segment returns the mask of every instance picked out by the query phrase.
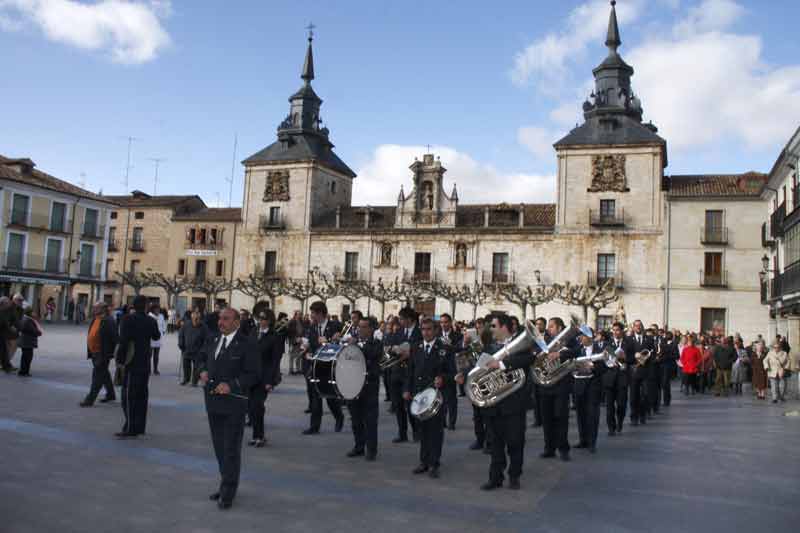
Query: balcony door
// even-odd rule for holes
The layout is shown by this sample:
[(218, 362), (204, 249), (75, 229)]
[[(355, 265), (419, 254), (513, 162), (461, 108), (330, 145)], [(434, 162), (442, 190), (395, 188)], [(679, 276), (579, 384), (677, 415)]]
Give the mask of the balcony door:
[(507, 283), (509, 275), (509, 253), (493, 253), (492, 272), (492, 283)]
[(712, 283), (717, 282), (721, 283), (722, 279), (722, 253), (716, 252), (705, 253), (705, 279), (707, 283), (711, 282)]
[(80, 250), (81, 254), (80, 261), (80, 275), (90, 277), (93, 275), (93, 268), (95, 247), (93, 245), (86, 243), (82, 243)]
[(66, 211), (67, 207), (66, 204), (59, 202), (53, 202), (52, 207), (50, 223), (50, 230), (54, 232), (65, 232), (66, 222)]
[(206, 260), (197, 260), (195, 263), (195, 277), (200, 280), (204, 280), (206, 278), (207, 270), (207, 265)]
[(705, 215), (705, 220), (706, 242), (717, 243), (723, 242), (723, 210), (706, 210)]
[(431, 253), (427, 252), (415, 252), (414, 275), (415, 279), (422, 280), (429, 280), (431, 271)]
[(613, 279), (616, 275), (616, 259), (615, 254), (598, 254), (597, 259), (597, 280), (598, 286), (604, 283), (609, 279)]
[(91, 236), (98, 236), (98, 222), (99, 214), (97, 210), (88, 208), (85, 210), (84, 223), (84, 235)]
[(26, 235), (15, 233), (9, 233), (8, 237), (6, 265), (9, 268), (13, 268), (20, 269), (24, 267), (26, 242)]
[(344, 270), (346, 279), (351, 280), (356, 279), (358, 270), (358, 252), (346, 252), (345, 257), (345, 268)]
[(46, 248), (45, 269), (47, 272), (54, 273), (58, 273), (62, 271), (61, 266), (61, 258), (63, 246), (63, 240), (51, 238), (47, 240)]

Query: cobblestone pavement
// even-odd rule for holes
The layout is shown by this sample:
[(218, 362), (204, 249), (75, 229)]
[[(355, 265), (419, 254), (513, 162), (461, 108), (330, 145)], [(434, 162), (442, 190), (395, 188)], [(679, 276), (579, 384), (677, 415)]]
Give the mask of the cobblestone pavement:
[[(392, 444), (396, 423), (381, 402), (379, 457), (376, 463), (344, 457), (353, 444), (350, 432), (334, 433), (332, 416), (326, 414), (320, 436), (299, 435), (308, 422), (303, 379), (289, 375), (268, 401), (267, 431), (270, 445), (261, 449), (243, 448), (243, 479), (233, 509), (222, 514), (207, 498), (219, 482), (200, 390), (178, 386), (176, 335), (169, 335), (162, 350), (161, 376), (151, 377), (147, 437), (137, 441), (116, 441), (110, 436), (121, 428), (120, 402), (82, 409), (77, 406), (88, 389), (91, 368), (85, 357), (85, 327), (49, 326), (34, 359), (31, 378), (0, 374), (0, 532), (16, 533), (48, 531), (77, 532), (345, 531), (349, 532), (490, 531), (592, 531), (597, 532), (790, 531), (800, 518), (800, 418), (783, 415), (799, 408), (797, 400), (778, 405), (751, 400), (748, 385), (744, 397), (675, 399), (671, 408), (644, 427), (628, 427), (622, 436), (608, 439), (602, 421), (599, 449), (595, 456), (574, 449), (572, 463), (537, 459), (542, 447), (541, 429), (528, 428), (522, 491), (481, 492), (478, 487), (487, 477), (489, 457), (467, 449), (472, 440), (471, 409), (465, 398), (460, 398), (458, 430), (446, 432), (441, 480), (411, 475), (419, 453), (416, 444)], [(576, 443), (575, 419), (571, 420), (570, 441)]]

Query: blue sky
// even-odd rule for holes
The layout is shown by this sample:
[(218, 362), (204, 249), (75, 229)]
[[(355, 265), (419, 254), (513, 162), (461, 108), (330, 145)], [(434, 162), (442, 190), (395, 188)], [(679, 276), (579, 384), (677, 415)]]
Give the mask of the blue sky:
[[(0, 49), (5, 65), (0, 154), (32, 157), (44, 171), (105, 193), (122, 194), (128, 135), (142, 139), (134, 143), (129, 189), (153, 190), (154, 158), (162, 158), (158, 193), (198, 193), (210, 204), (227, 203), (234, 134), (239, 134), (232, 205), (241, 204), (242, 159), (271, 143), (288, 109), (287, 97), (299, 87), (307, 22), (315, 23), (315, 89), (324, 101), (322, 111), (338, 153), (356, 172), (355, 203), (392, 204), (402, 183), (410, 187), (409, 163), (430, 144), (449, 170), (445, 183), (457, 182), (462, 202), (503, 201), (552, 201), (556, 160), (551, 145), (580, 119), (580, 104), (590, 90), (591, 71), (605, 56), (603, 41), (610, 6), (603, 0), (583, 2), (508, 1), (492, 5), (485, 2), (398, 2), (156, 1), (0, 0)], [(642, 99), (646, 119), (659, 126), (671, 149), (668, 173), (767, 171), (800, 120), (800, 42), (788, 21), (800, 19), (800, 3), (788, 1), (716, 0), (620, 0), (617, 5), (623, 43), (619, 53), (637, 70), (632, 83)]]

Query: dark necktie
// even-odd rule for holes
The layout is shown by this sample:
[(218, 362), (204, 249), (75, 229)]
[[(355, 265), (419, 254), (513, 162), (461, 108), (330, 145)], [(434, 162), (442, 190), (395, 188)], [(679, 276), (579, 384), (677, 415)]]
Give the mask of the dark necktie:
[(429, 356), (430, 352), (430, 347), (432, 347), (428, 344), (425, 345), (425, 350), (426, 356)]
[(219, 351), (217, 355), (217, 359), (218, 358), (225, 352), (227, 345), (227, 337), (223, 336), (222, 344)]

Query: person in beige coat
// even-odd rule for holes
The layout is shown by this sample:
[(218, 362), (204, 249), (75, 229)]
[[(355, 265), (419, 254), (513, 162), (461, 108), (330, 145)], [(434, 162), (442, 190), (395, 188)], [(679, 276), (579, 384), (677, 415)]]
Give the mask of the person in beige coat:
[(784, 403), (785, 399), (786, 382), (784, 375), (789, 366), (788, 354), (780, 349), (780, 345), (776, 342), (763, 361), (764, 368), (769, 379), (772, 392), (772, 403), (776, 403), (779, 400)]

